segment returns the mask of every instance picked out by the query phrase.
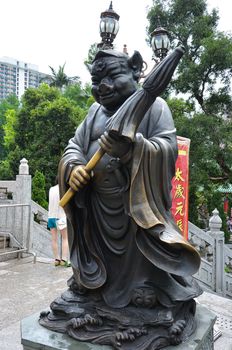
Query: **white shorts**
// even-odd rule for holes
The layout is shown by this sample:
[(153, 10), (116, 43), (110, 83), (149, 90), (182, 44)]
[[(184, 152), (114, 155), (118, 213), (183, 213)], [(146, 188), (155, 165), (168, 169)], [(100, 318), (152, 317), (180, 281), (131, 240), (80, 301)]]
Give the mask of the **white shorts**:
[(66, 228), (67, 227), (67, 223), (66, 216), (65, 218), (61, 218), (57, 220), (57, 228), (60, 230), (62, 230)]

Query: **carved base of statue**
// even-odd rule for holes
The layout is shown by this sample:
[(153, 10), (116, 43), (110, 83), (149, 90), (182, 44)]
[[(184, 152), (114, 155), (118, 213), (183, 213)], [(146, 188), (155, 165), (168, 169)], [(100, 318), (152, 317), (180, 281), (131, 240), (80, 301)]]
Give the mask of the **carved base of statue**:
[(39, 323), (49, 329), (55, 331), (68, 334), (75, 339), (85, 342), (102, 345), (109, 345), (116, 349), (129, 350), (136, 349), (143, 350), (150, 349), (154, 350), (163, 348), (170, 345), (177, 345), (187, 340), (191, 334), (195, 331), (196, 327), (194, 315), (195, 315), (196, 305), (194, 299), (183, 302), (177, 302), (174, 307), (167, 308), (158, 303), (154, 291), (150, 288), (135, 289), (132, 297), (132, 301), (127, 307), (118, 309), (109, 307), (102, 301), (98, 295), (91, 292), (91, 302), (88, 294), (78, 292), (71, 287), (51, 304), (51, 312), (41, 312)]

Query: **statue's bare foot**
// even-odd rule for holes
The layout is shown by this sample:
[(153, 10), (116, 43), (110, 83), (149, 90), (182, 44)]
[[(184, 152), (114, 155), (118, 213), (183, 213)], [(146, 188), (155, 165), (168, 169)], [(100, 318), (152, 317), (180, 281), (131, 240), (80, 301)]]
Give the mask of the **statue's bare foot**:
[(133, 341), (138, 337), (143, 336), (141, 335), (147, 334), (147, 332), (146, 330), (142, 328), (143, 329), (135, 328), (129, 328), (127, 329), (122, 331), (115, 334), (115, 340), (117, 347), (121, 347), (122, 343), (123, 342), (128, 341), (132, 342)]
[(171, 344), (176, 345), (180, 344), (182, 341), (181, 336), (184, 329), (186, 325), (186, 321), (184, 320), (177, 320), (177, 321), (173, 323), (173, 324), (169, 329), (169, 333), (171, 341)]
[(97, 325), (101, 326), (102, 325), (102, 321), (101, 318), (92, 316), (88, 314), (84, 315), (86, 316), (76, 318), (72, 318), (67, 324), (67, 327), (70, 327), (74, 329), (80, 328), (86, 325)]

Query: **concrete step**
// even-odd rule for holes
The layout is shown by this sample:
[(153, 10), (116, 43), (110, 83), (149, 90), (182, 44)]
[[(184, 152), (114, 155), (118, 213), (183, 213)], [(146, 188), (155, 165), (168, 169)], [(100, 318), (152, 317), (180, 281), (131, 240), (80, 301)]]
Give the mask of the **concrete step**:
[[(6, 261), (18, 258), (19, 253), (16, 253), (14, 252), (18, 249), (14, 248), (7, 247), (6, 249), (1, 248), (0, 251), (0, 262)], [(14, 253), (12, 253), (13, 251)]]
[[(0, 234), (0, 249), (3, 249), (4, 247), (8, 248), (9, 246), (10, 239), (9, 236), (1, 236)], [(5, 244), (4, 242), (5, 240)]]

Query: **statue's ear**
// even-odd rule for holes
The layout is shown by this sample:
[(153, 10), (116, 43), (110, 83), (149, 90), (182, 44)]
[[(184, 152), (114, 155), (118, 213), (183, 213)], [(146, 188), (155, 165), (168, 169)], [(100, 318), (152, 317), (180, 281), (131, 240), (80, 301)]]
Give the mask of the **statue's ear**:
[(85, 64), (86, 66), (90, 74), (91, 74), (92, 70), (92, 64), (86, 63)]
[(133, 70), (134, 78), (137, 82), (139, 80), (141, 73), (143, 65), (143, 59), (141, 55), (138, 51), (134, 51), (133, 55), (128, 59), (128, 63), (129, 67)]

